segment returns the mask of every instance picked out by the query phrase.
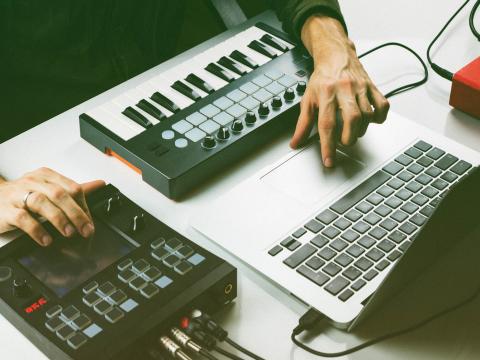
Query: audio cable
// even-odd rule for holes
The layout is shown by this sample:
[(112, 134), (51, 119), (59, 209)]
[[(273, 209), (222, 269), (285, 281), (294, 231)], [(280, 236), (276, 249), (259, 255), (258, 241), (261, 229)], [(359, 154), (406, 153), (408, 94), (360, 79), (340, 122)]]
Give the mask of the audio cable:
[(476, 28), (474, 21), (476, 13), (480, 5), (480, 0), (477, 0), (477, 1), (474, 5), (470, 14), (469, 21), (469, 25), (471, 30), (473, 34), (477, 39), (479, 42), (480, 40), (480, 34), (478, 30)]
[(190, 356), (185, 353), (177, 343), (167, 336), (166, 337), (165, 335), (160, 337), (159, 341), (161, 346), (175, 359), (182, 360), (193, 360)]
[(185, 348), (198, 354), (209, 360), (219, 360), (211, 354), (208, 350), (197, 343), (189, 336), (179, 329), (174, 326), (171, 330), (171, 334), (178, 343)]

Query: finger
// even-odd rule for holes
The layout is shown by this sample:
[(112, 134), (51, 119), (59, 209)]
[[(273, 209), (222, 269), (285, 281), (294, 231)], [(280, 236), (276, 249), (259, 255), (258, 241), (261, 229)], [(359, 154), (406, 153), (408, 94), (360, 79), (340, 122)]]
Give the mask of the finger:
[(374, 114), (372, 122), (380, 124), (386, 120), (390, 106), (389, 102), (383, 95), (376, 87), (375, 85), (371, 84), (369, 87), (368, 95), (371, 103), (374, 107)]
[(33, 192), (29, 197), (26, 205), (31, 211), (42, 216), (47, 220), (63, 235), (67, 237), (71, 236), (75, 233), (75, 229), (70, 222), (63, 211), (56, 206), (43, 194), (39, 192)]
[(346, 146), (350, 146), (354, 144), (357, 140), (360, 126), (361, 125), (362, 115), (357, 103), (356, 97), (351, 89), (347, 89), (343, 88), (337, 95), (338, 104), (340, 108), (343, 121), (343, 128), (342, 133), (340, 138), (342, 145)]
[(325, 167), (333, 167), (335, 163), (336, 135), (335, 103), (332, 98), (324, 98), (320, 103), (318, 118), (318, 129), (320, 140), (322, 160)]
[(310, 104), (308, 97), (304, 97), (302, 100), (300, 108), (301, 108), (299, 118), (298, 118), (295, 131), (290, 142), (290, 146), (294, 149), (306, 141), (310, 133), (313, 126), (313, 108)]
[(95, 180), (93, 181), (92, 181), (81, 184), (82, 189), (85, 194), (87, 194), (105, 186), (105, 181), (101, 180)]
[(33, 218), (29, 212), (23, 209), (13, 208), (11, 212), (7, 215), (8, 219), (7, 221), (12, 225), (22, 230), (26, 233), (35, 241), (42, 246), (47, 246), (51, 244), (52, 238), (39, 222)]
[(359, 127), (358, 133), (358, 137), (360, 137), (364, 136), (367, 130), (369, 123), (373, 120), (374, 114), (374, 110), (373, 112), (372, 107), (365, 93), (364, 93), (357, 96), (357, 102), (359, 107), (362, 114), (362, 120)]

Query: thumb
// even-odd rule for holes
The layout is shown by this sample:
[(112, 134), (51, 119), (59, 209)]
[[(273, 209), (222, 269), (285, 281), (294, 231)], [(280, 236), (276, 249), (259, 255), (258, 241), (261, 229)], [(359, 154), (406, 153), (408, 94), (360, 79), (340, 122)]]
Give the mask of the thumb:
[(87, 194), (96, 190), (106, 185), (104, 181), (102, 180), (96, 180), (92, 181), (81, 184), (82, 190), (85, 194)]

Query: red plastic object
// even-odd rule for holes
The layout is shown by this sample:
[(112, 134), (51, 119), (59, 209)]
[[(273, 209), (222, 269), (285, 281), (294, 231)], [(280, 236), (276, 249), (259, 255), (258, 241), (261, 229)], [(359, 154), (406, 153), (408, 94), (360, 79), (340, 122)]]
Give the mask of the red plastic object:
[(452, 85), (450, 99), (450, 105), (464, 112), (480, 119), (480, 56), (454, 74)]

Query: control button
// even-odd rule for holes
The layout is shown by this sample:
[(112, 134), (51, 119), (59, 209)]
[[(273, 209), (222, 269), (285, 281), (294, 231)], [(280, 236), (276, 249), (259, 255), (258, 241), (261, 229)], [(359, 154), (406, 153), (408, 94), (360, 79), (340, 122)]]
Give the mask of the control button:
[(190, 246), (185, 245), (183, 246), (177, 250), (177, 254), (182, 258), (186, 258), (192, 255), (194, 251), (193, 250)]
[(294, 93), (293, 89), (289, 88), (287, 88), (284, 94), (284, 99), (288, 102), (293, 101), (295, 97), (295, 93)]
[(297, 93), (302, 94), (305, 92), (306, 88), (306, 82), (304, 81), (299, 81), (296, 87), (296, 89)]
[(297, 82), (298, 81), (294, 78), (288, 75), (285, 75), (279, 79), (278, 78), (278, 82), (282, 85), (286, 87), (290, 87), (294, 86)]
[(147, 261), (143, 259), (138, 259), (133, 265), (133, 270), (138, 273), (142, 273), (147, 270), (150, 266), (150, 265)]
[(207, 120), (207, 117), (202, 114), (198, 112), (196, 112), (186, 117), (186, 120), (192, 124), (192, 125), (197, 126)]
[(234, 120), (233, 116), (225, 112), (222, 112), (220, 113), (214, 117), (213, 118), (214, 121), (222, 126), (225, 126), (230, 123)]
[(130, 312), (131, 311), (138, 306), (138, 303), (132, 299), (129, 299), (125, 301), (125, 302), (120, 305), (120, 308), (126, 312)]
[(151, 256), (160, 261), (164, 259), (164, 258), (170, 254), (170, 252), (166, 250), (166, 249), (162, 247), (162, 248), (157, 249), (153, 251), (152, 250)]
[(92, 338), (101, 332), (102, 332), (103, 329), (99, 326), (97, 324), (93, 323), (87, 328), (83, 331), (84, 334), (90, 338)]
[(13, 292), (14, 296), (19, 297), (25, 297), (29, 295), (30, 293), (30, 288), (28, 285), (26, 280), (22, 278), (18, 278), (13, 280)]
[(163, 259), (163, 264), (168, 267), (171, 268), (172, 268), (180, 262), (180, 258), (177, 256), (173, 254), (170, 255)]
[(108, 296), (113, 293), (116, 289), (116, 287), (110, 282), (106, 282), (104, 283), (98, 287), (97, 291), (102, 295), (105, 297)]
[(124, 317), (124, 312), (119, 309), (115, 308), (113, 308), (105, 314), (105, 319), (111, 323), (114, 323)]
[(129, 268), (132, 265), (133, 261), (129, 258), (124, 260), (117, 265), (117, 269), (121, 271), (127, 269), (125, 268)]
[(216, 145), (216, 141), (214, 137), (209, 135), (205, 137), (202, 143), (202, 146), (207, 149), (211, 149), (215, 147)]
[(166, 130), (162, 132), (162, 135), (161, 135), (164, 140), (168, 140), (173, 139), (175, 135), (173, 131), (171, 130)]
[(263, 117), (267, 116), (269, 114), (270, 110), (267, 103), (262, 103), (259, 108), (258, 110), (258, 114)]
[(235, 119), (231, 126), (231, 130), (235, 133), (239, 133), (243, 130), (244, 126), (242, 120), (238, 119)]
[(257, 118), (254, 112), (250, 111), (246, 113), (245, 119), (245, 123), (248, 125), (252, 125), (256, 122)]
[(179, 239), (175, 238), (170, 238), (166, 243), (165, 247), (172, 252), (175, 251), (183, 245), (181, 241)]
[(57, 336), (62, 340), (67, 340), (73, 336), (75, 335), (75, 330), (69, 325), (67, 325), (56, 331)]
[(101, 297), (96, 293), (94, 293), (92, 292), (83, 297), (83, 299), (82, 299), (85, 304), (90, 307), (97, 303), (97, 302), (101, 300)]
[(171, 126), (173, 130), (177, 131), (178, 133), (183, 134), (193, 128), (193, 125), (188, 122), (185, 120), (180, 120)]
[(146, 271), (141, 275), (148, 281), (153, 281), (159, 277), (162, 273), (161, 272), (157, 267), (153, 266)]
[(267, 72), (266, 71), (265, 75), (273, 80), (275, 80), (283, 76), (284, 74), (281, 72), (277, 70), (271, 70)]
[(266, 102), (271, 99), (273, 95), (268, 91), (264, 89), (261, 89), (254, 94), (252, 96), (260, 102)]
[(61, 316), (64, 320), (69, 321), (70, 321), (76, 318), (80, 315), (80, 311), (75, 307), (76, 306), (70, 305), (62, 311)]
[(109, 296), (109, 298), (113, 303), (118, 305), (127, 299), (127, 295), (122, 290), (118, 290)]
[(159, 291), (158, 287), (152, 284), (149, 284), (140, 291), (142, 295), (148, 299), (152, 298), (155, 294), (156, 295)]
[(87, 340), (86, 336), (81, 333), (77, 333), (69, 339), (68, 340), (67, 342), (70, 347), (74, 349), (77, 349), (87, 342)]
[(175, 146), (178, 148), (184, 148), (188, 146), (188, 141), (186, 139), (182, 138), (175, 140)]
[(111, 309), (112, 305), (108, 302), (105, 300), (103, 300), (94, 305), (94, 311), (101, 315), (105, 314), (107, 311)]
[(58, 314), (62, 311), (62, 307), (60, 305), (56, 305), (50, 308), (50, 309), (46, 311), (46, 316), (49, 318), (51, 318)]
[(220, 141), (224, 141), (230, 138), (230, 133), (227, 127), (221, 127), (218, 131), (217, 133), (217, 137)]
[(265, 88), (267, 91), (275, 95), (279, 95), (280, 94), (285, 90), (285, 86), (282, 85), (277, 82), (274, 82), (265, 87)]
[(73, 320), (71, 324), (78, 330), (81, 330), (87, 327), (91, 322), (90, 318), (83, 314), (80, 315), (80, 316)]
[(62, 319), (60, 317), (56, 316), (47, 321), (45, 324), (45, 325), (50, 331), (54, 332), (63, 327), (66, 325)]
[(87, 294), (93, 291), (98, 287), (98, 283), (95, 281), (90, 282), (90, 283), (83, 287), (83, 293)]
[(192, 269), (192, 265), (189, 263), (185, 261), (182, 261), (182, 262), (176, 265), (174, 269), (176, 272), (182, 275), (186, 274), (186, 273)]
[(141, 231), (145, 226), (145, 217), (143, 213), (139, 215), (135, 215), (132, 220), (130, 226), (130, 230), (133, 234), (134, 233)]
[(280, 108), (282, 105), (282, 101), (280, 97), (279, 96), (275, 96), (272, 100), (272, 102), (271, 103), (273, 108), (276, 109)]
[(0, 266), (0, 282), (3, 282), (9, 279), (12, 275), (12, 271), (10, 267), (6, 266)]
[(118, 277), (122, 282), (127, 283), (130, 281), (136, 276), (134, 272), (129, 269), (126, 269), (124, 270), (118, 274)]
[(220, 128), (219, 124), (214, 121), (210, 119), (200, 125), (199, 128), (208, 134), (212, 134)]
[(148, 282), (141, 277), (138, 277), (129, 282), (129, 286), (133, 289), (138, 291), (139, 290), (140, 290), (147, 285)]
[(152, 249), (157, 249), (162, 246), (165, 242), (165, 240), (164, 238), (160, 238), (155, 240), (150, 244)]
[(156, 285), (160, 288), (164, 288), (171, 284), (173, 281), (172, 279), (167, 276), (163, 276), (156, 281), (153, 283)]
[(197, 253), (196, 253), (188, 259), (189, 262), (194, 265), (198, 265), (199, 264), (205, 260), (205, 257)]
[(206, 133), (201, 130), (198, 128), (194, 128), (186, 133), (185, 132), (185, 137), (189, 139), (189, 140), (193, 142), (197, 142), (202, 139), (206, 136)]

